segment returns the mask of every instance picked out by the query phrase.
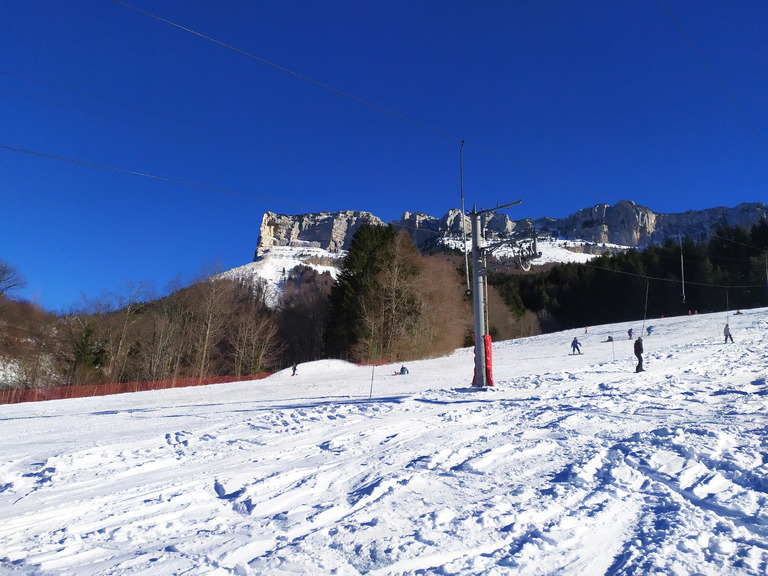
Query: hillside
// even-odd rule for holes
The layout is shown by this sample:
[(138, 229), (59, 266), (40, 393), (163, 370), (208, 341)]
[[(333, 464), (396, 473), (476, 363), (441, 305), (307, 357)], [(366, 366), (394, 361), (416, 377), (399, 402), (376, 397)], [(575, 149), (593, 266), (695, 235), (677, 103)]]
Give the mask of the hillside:
[[(220, 274), (224, 278), (246, 280), (258, 279), (266, 283), (267, 301), (273, 306), (277, 303), (292, 270), (298, 266), (305, 266), (313, 269), (320, 273), (329, 273), (335, 280), (345, 251), (331, 251), (316, 247), (300, 246), (274, 246), (263, 251), (255, 261)], [(550, 239), (543, 239), (537, 243), (542, 256), (535, 261), (537, 266), (554, 263), (579, 262), (587, 262), (597, 254), (592, 252), (590, 244), (585, 242)], [(507, 253), (502, 249), (496, 253), (502, 257)], [(623, 249), (623, 247), (603, 247), (603, 249)], [(445, 243), (449, 247), (460, 246), (453, 243)]]
[[(554, 263), (585, 262), (598, 255), (686, 237), (699, 241), (707, 239), (717, 225), (737, 226), (747, 229), (768, 217), (768, 206), (761, 203), (744, 204), (731, 208), (721, 207), (675, 214), (662, 214), (625, 199), (615, 205), (600, 204), (580, 210), (566, 217), (513, 220), (502, 212), (486, 214), (482, 219), (483, 235), (487, 242), (509, 241), (516, 238), (537, 236), (542, 257), (533, 261), (534, 267)], [(335, 278), (341, 260), (355, 232), (363, 222), (385, 224), (371, 213), (357, 211), (293, 215), (265, 213), (262, 219), (254, 261), (226, 272), (222, 276), (226, 278), (265, 281), (270, 302), (274, 305), (291, 270), (302, 264), (322, 273), (328, 272)], [(446, 248), (464, 250), (465, 232), (471, 230), (469, 219), (457, 210), (451, 210), (441, 218), (406, 211), (399, 220), (390, 223), (397, 229), (407, 231), (416, 246), (423, 250)], [(510, 254), (502, 248), (494, 254), (503, 257)]]
[[(636, 375), (627, 328), (643, 332), (641, 322), (600, 326), (494, 344), (496, 392), (471, 392), (472, 351), (464, 348), (445, 358), (409, 363), (410, 375), (392, 376), (398, 366), (360, 367), (333, 360), (301, 364), (294, 378), (288, 369), (262, 381), (0, 407), (4, 438), (0, 454), (0, 574), (100, 576), (110, 574), (289, 575), (294, 574), (633, 575), (670, 574), (763, 575), (768, 567), (768, 503), (765, 423), (768, 416), (768, 308), (728, 316), (724, 313), (648, 320), (655, 330), (645, 341), (647, 372)], [(583, 342), (583, 356), (567, 355), (574, 335)], [(722, 328), (729, 320), (736, 343), (723, 345)]]

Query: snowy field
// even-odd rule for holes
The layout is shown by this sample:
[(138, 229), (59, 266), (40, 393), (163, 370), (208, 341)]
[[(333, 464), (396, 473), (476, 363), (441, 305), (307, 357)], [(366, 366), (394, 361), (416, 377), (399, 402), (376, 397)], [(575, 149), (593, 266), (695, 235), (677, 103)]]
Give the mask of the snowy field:
[[(626, 329), (642, 330), (642, 322), (594, 327), (494, 344), (494, 373), (499, 389), (485, 392), (468, 389), (473, 367), (471, 350), (463, 349), (446, 358), (409, 363), (410, 375), (394, 376), (395, 365), (373, 369), (330, 360), (300, 365), (294, 378), (287, 370), (262, 381), (0, 407), (0, 575), (198, 575), (394, 574), (529, 575), (766, 575), (768, 560), (768, 308), (729, 315), (735, 343), (722, 343), (726, 313), (651, 320), (655, 332), (645, 339), (647, 371), (638, 375)], [(568, 355), (574, 335), (582, 342), (583, 356)]]

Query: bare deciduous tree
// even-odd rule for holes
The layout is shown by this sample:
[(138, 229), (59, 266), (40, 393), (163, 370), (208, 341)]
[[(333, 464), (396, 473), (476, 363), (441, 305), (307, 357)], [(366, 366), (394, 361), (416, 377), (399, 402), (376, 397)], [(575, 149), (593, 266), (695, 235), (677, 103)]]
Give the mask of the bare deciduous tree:
[(24, 279), (17, 269), (12, 266), (0, 258), (0, 296), (17, 289), (22, 288), (27, 285)]
[(273, 365), (281, 349), (277, 338), (278, 330), (277, 326), (271, 318), (254, 307), (244, 312), (238, 317), (235, 334), (232, 339), (232, 357), (234, 376), (239, 377), (266, 371), (270, 365)]
[(126, 367), (128, 356), (130, 334), (131, 328), (139, 319), (137, 315), (144, 305), (149, 294), (148, 283), (144, 282), (135, 283), (127, 282), (127, 295), (117, 299), (114, 306), (115, 310), (110, 316), (108, 324), (108, 338), (110, 353), (109, 364), (106, 371), (110, 382), (122, 382)]

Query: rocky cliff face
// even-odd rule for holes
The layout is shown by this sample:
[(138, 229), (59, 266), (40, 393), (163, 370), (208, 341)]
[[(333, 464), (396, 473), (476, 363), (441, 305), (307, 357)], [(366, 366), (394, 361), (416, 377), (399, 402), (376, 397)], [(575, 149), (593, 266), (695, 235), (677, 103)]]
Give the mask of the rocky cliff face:
[(768, 206), (762, 203), (742, 204), (733, 208), (720, 207), (698, 211), (688, 211), (684, 213), (656, 213), (649, 209), (629, 201), (622, 201), (613, 206), (602, 204), (589, 208), (585, 208), (566, 218), (557, 220), (547, 219), (537, 222), (536, 230), (541, 230), (549, 226), (554, 234), (570, 239), (578, 238), (597, 243), (609, 243), (635, 247), (661, 242), (670, 237), (689, 236), (695, 240), (705, 240), (717, 225), (724, 224), (739, 226), (748, 228), (759, 222), (761, 218), (768, 218)]
[(256, 252), (255, 259), (262, 255), (265, 251), (274, 246), (299, 246), (316, 247), (331, 251), (346, 250), (352, 237), (362, 223), (367, 221), (373, 224), (381, 225), (382, 221), (370, 213), (357, 211), (343, 211), (332, 213), (324, 212), (291, 216), (266, 212), (263, 217)]
[[(546, 234), (561, 238), (636, 247), (663, 241), (668, 237), (689, 236), (696, 240), (704, 240), (719, 223), (749, 227), (768, 217), (768, 207), (762, 203), (742, 204), (733, 208), (717, 208), (673, 214), (656, 213), (631, 201), (622, 201), (613, 206), (602, 204), (582, 209), (568, 217), (559, 219), (547, 218), (512, 221), (505, 214), (495, 213), (487, 214), (482, 222), (486, 239), (502, 239), (535, 233)], [(267, 212), (263, 217), (256, 254), (257, 258), (272, 246), (311, 246), (333, 251), (344, 250), (361, 224), (366, 221), (376, 224), (383, 224), (380, 219), (367, 212), (344, 211), (342, 212), (309, 214), (290, 216)], [(428, 248), (449, 240), (463, 239), (462, 218), (460, 210), (450, 210), (442, 219), (419, 213), (405, 212), (401, 219), (392, 223), (396, 228), (408, 231), (417, 247)], [(471, 229), (469, 218), (465, 217), (463, 223), (468, 235)]]

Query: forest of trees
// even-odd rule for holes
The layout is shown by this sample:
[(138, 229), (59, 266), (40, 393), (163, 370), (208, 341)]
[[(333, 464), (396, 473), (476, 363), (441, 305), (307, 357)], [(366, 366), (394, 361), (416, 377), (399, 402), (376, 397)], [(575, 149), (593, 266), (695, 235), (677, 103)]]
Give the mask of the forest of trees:
[[(293, 364), (330, 357), (365, 363), (375, 355), (381, 360), (399, 361), (444, 354), (462, 345), (471, 322), (470, 310), (462, 289), (463, 280), (454, 262), (439, 256), (423, 256), (416, 250), (407, 234), (395, 234), (393, 228), (365, 225), (354, 238), (337, 281), (304, 265), (287, 272), (281, 299), (276, 307), (267, 306), (263, 284), (212, 277), (192, 284), (159, 299), (148, 298), (141, 285), (129, 286), (125, 298), (106, 298), (72, 314), (52, 314), (31, 303), (13, 300), (0, 292), (0, 368), (0, 387), (13, 388), (204, 378), (215, 376), (244, 376), (277, 370)], [(20, 285), (21, 276), (7, 265), (7, 292)]]
[(144, 301), (138, 287), (122, 300), (105, 300), (77, 313), (59, 315), (45, 312), (28, 302), (15, 302), (0, 296), (0, 332), (4, 365), (13, 367), (3, 384), (17, 388), (204, 377), (214, 374), (245, 375), (270, 370), (282, 351), (273, 314), (261, 302), (258, 287), (225, 280), (212, 280), (193, 284), (159, 300)]
[[(440, 356), (472, 343), (472, 309), (461, 256), (454, 253), (420, 254), (406, 233), (397, 233), (393, 227), (364, 224), (354, 236), (337, 279), (301, 265), (288, 273), (279, 305), (267, 307), (263, 284), (212, 277), (172, 291), (168, 296), (152, 300), (140, 284), (128, 286), (126, 296), (96, 302), (75, 313), (53, 314), (31, 303), (13, 299), (8, 295), (24, 284), (21, 274), (0, 259), (0, 388), (18, 388), (249, 375), (281, 369), (293, 364), (324, 358), (339, 358), (355, 362), (385, 361), (394, 362)], [(768, 305), (768, 225), (764, 221), (749, 230), (721, 225), (707, 242), (681, 241), (596, 258), (588, 264), (562, 264), (543, 271), (524, 274), (496, 271), (489, 273), (489, 330), (495, 341), (568, 328), (638, 319)]]
[(768, 223), (763, 221), (749, 230), (725, 225), (718, 226), (708, 241), (695, 242), (689, 238), (682, 239), (682, 243), (671, 239), (660, 245), (595, 258), (588, 264), (563, 264), (546, 271), (524, 275), (490, 274), (489, 282), (499, 290), (512, 310), (532, 310), (538, 313), (543, 328), (548, 331), (625, 321), (641, 318), (681, 315), (690, 312), (708, 312), (768, 306)]

